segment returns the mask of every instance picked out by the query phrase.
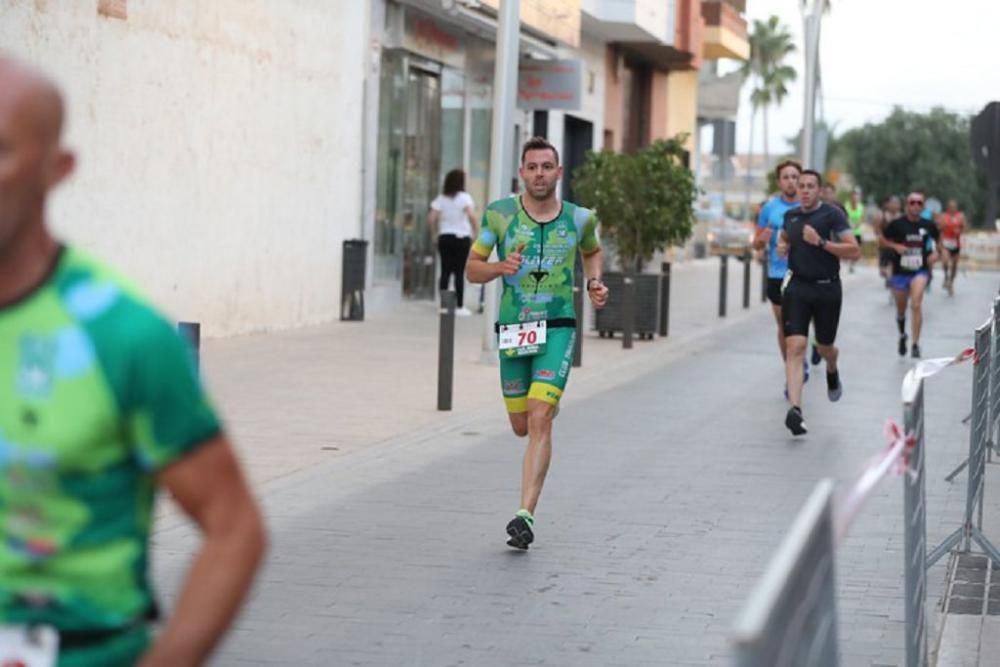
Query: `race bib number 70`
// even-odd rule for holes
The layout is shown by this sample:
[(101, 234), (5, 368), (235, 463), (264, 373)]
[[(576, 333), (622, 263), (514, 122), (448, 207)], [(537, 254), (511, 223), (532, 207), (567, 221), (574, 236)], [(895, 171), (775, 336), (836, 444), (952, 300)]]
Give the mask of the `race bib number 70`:
[(525, 356), (539, 353), (546, 341), (547, 333), (547, 323), (543, 321), (530, 322), (506, 325), (500, 325), (498, 345), (500, 350), (511, 350), (515, 352), (514, 356)]

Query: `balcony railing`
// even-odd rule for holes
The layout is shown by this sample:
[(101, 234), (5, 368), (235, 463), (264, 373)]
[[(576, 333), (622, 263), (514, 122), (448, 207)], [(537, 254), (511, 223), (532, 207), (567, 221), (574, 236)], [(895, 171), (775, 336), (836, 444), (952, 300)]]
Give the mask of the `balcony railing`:
[(702, 16), (705, 22), (704, 45), (704, 56), (711, 59), (724, 58), (745, 59), (749, 57), (749, 44), (747, 23), (733, 4), (720, 0), (702, 1)]

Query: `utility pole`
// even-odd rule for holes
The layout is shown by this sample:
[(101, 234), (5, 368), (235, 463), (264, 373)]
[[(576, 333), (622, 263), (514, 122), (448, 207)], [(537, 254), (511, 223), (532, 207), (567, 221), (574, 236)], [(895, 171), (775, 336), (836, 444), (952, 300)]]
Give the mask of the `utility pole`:
[(801, 142), (802, 163), (805, 168), (815, 168), (820, 165), (814, 164), (815, 158), (815, 108), (816, 104), (819, 62), (819, 47), (821, 20), (825, 0), (811, 0), (811, 7), (804, 10), (805, 89), (804, 106), (804, 118)]
[[(489, 200), (493, 201), (510, 194), (507, 190), (511, 181), (510, 166), (513, 162), (513, 143), (514, 117), (517, 89), (516, 85), (518, 68), (520, 18), (520, 0), (500, 0), (494, 78), (490, 159)], [(497, 342), (494, 326), (498, 313), (500, 282), (496, 281), (486, 285), (481, 359), (483, 363), (497, 364)]]

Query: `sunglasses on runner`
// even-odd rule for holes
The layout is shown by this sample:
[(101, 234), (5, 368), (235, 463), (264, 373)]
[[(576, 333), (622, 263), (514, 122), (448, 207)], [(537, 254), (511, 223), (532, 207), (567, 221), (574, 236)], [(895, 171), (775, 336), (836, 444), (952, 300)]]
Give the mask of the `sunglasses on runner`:
[(916, 199), (912, 199), (907, 201), (908, 205), (923, 205), (925, 201), (917, 199)]

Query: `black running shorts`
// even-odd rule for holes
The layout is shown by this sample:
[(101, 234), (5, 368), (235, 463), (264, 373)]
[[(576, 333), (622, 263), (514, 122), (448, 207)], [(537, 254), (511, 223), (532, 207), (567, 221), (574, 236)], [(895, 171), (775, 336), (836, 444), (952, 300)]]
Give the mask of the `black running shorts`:
[(784, 322), (784, 336), (808, 336), (810, 323), (813, 324), (816, 342), (822, 345), (832, 345), (835, 340), (838, 327), (842, 303), (842, 289), (839, 281), (824, 283), (812, 283), (793, 278), (784, 290), (782, 311)]
[(767, 278), (767, 289), (766, 294), (768, 299), (774, 306), (782, 306), (782, 294), (781, 287), (783, 280), (779, 278)]
[(881, 248), (879, 252), (879, 266), (890, 266), (894, 264), (895, 254), (893, 250), (886, 248)]

